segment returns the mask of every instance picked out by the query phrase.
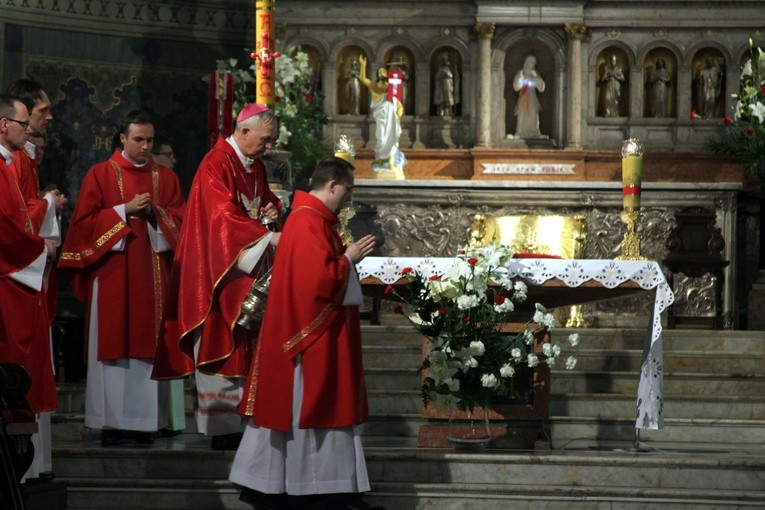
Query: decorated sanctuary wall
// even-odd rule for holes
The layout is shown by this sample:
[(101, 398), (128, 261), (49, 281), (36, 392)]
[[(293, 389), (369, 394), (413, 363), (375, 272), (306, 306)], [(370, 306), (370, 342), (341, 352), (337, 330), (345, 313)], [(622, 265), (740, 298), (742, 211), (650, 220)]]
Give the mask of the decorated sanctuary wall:
[[(277, 49), (285, 53), (298, 46), (309, 55), (315, 74), (313, 89), (329, 117), (325, 136), (349, 135), (358, 149), (356, 202), (384, 240), (382, 255), (449, 255), (464, 239), (474, 213), (581, 213), (588, 219), (587, 257), (611, 257), (620, 250), (620, 149), (623, 139), (640, 137), (646, 151), (643, 232), (647, 257), (662, 261), (676, 211), (689, 205), (713, 210), (726, 242), (725, 255), (732, 263), (726, 270), (724, 310), (711, 309), (714, 281), (706, 276), (679, 283), (678, 300), (695, 315), (724, 313), (728, 326), (745, 321), (748, 292), (757, 275), (759, 251), (759, 202), (741, 166), (710, 157), (701, 150), (704, 141), (730, 113), (749, 37), (762, 46), (765, 36), (761, 2), (749, 0), (722, 2), (652, 0), (540, 1), (372, 1), (276, 0)], [(135, 106), (148, 110), (157, 120), (158, 132), (172, 139), (182, 183), (187, 187), (206, 148), (209, 77), (219, 59), (238, 58), (246, 67), (254, 39), (254, 1), (218, 1), (4, 0), (0, 2), (1, 87), (24, 75), (42, 82), (52, 99), (55, 122), (42, 168), (43, 182), (58, 182), (75, 198), (86, 169), (107, 157), (118, 117)], [(409, 160), (402, 182), (378, 181), (370, 168), (375, 143), (368, 91), (359, 81), (359, 57), (368, 61), (370, 79), (380, 68), (398, 70), (403, 76), (403, 130), (399, 144)], [(519, 136), (519, 105), (526, 100), (513, 84), (528, 63), (545, 87), (536, 89), (539, 136)], [(617, 314), (594, 309), (591, 316), (605, 320)]]

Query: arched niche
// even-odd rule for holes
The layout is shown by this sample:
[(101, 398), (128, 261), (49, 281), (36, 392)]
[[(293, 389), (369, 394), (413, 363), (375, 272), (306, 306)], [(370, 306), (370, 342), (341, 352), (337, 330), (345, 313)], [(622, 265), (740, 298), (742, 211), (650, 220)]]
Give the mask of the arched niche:
[(355, 44), (343, 47), (338, 53), (336, 63), (337, 113), (341, 115), (367, 115), (369, 111), (369, 89), (360, 82), (360, 74), (359, 57), (362, 56), (369, 61), (369, 57), (363, 49)]
[(513, 81), (519, 71), (524, 68), (524, 63), (529, 56), (533, 56), (536, 60), (535, 68), (539, 76), (544, 80), (545, 86), (544, 92), (536, 93), (539, 104), (539, 130), (541, 134), (553, 138), (555, 118), (556, 80), (555, 57), (550, 49), (543, 41), (533, 38), (525, 38), (519, 40), (507, 49), (504, 62), (505, 87), (503, 91), (507, 107), (505, 113), (505, 123), (507, 134), (516, 135), (518, 126), (515, 107), (519, 104), (519, 93), (514, 90)]
[(727, 63), (724, 55), (719, 49), (711, 47), (703, 47), (693, 55), (691, 66), (692, 74), (691, 108), (702, 118), (718, 118), (724, 116), (725, 100), (727, 94), (725, 83), (727, 71)]
[(415, 59), (411, 50), (404, 46), (394, 46), (387, 51), (384, 56), (384, 62), (388, 71), (397, 70), (402, 73), (403, 85), (403, 105), (405, 114), (411, 114), (414, 112), (415, 92), (415, 78), (414, 74), (415, 64)]
[(309, 81), (309, 92), (322, 92), (322, 86), (321, 74), (322, 68), (322, 54), (317, 48), (309, 44), (300, 44), (291, 48), (289, 55), (293, 59), (297, 51), (301, 51), (307, 55), (308, 61), (311, 68), (311, 77)]
[(629, 78), (630, 74), (629, 57), (622, 47), (611, 46), (602, 50), (598, 55), (595, 62), (596, 76), (596, 89), (595, 93), (597, 117), (626, 117), (630, 115), (629, 109), (630, 101), (630, 87)]
[(646, 55), (643, 64), (645, 90), (643, 110), (644, 117), (651, 118), (674, 118), (677, 114), (676, 104), (677, 98), (677, 80), (678, 68), (676, 55), (667, 47), (658, 47), (649, 51)]
[[(458, 50), (450, 46), (443, 46), (436, 49), (431, 55), (430, 62), (431, 79), (430, 104), (430, 112), (432, 116), (457, 117), (462, 115), (462, 88), (463, 66), (462, 56)], [(449, 82), (451, 84), (453, 104), (450, 108), (446, 97)]]

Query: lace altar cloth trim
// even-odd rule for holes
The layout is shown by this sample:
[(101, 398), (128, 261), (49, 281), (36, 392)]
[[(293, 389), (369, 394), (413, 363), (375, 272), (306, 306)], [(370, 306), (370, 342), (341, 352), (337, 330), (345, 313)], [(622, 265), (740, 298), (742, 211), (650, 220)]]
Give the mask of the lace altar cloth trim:
[[(674, 296), (658, 263), (654, 261), (626, 261), (583, 259), (572, 260), (562, 259), (513, 259), (505, 266), (510, 277), (519, 276), (531, 284), (539, 285), (551, 279), (557, 279), (569, 287), (576, 287), (590, 280), (599, 281), (605, 288), (615, 288), (627, 281), (632, 281), (643, 289), (655, 291), (654, 304), (651, 316), (650, 344), (642, 364), (638, 392), (636, 414), (636, 428), (658, 429), (663, 427), (663, 359), (661, 315), (674, 301)], [(444, 274), (453, 262), (453, 258), (366, 257), (357, 267), (359, 278), (374, 277), (387, 284), (395, 283), (400, 279), (402, 269), (410, 267), (427, 277)]]

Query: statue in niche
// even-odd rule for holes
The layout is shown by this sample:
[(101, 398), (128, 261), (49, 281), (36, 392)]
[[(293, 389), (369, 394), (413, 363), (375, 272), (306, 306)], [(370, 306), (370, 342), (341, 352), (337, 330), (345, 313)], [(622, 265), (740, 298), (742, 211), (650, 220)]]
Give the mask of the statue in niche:
[(403, 105), (398, 92), (389, 88), (388, 79), (388, 72), (382, 67), (377, 70), (377, 80), (373, 83), (367, 76), (367, 59), (362, 54), (358, 58), (360, 65), (360, 81), (370, 90), (371, 100), (370, 106), (375, 122), (375, 159), (371, 166), (374, 171), (402, 171), (406, 159), (399, 149), (399, 139), (402, 130), (400, 120), (404, 113)]
[(604, 72), (600, 80), (605, 86), (605, 90), (604, 101), (605, 105), (604, 114), (605, 117), (620, 117), (621, 85), (626, 81), (623, 71), (618, 64), (616, 55), (612, 55), (610, 61), (609, 65)]
[(353, 115), (360, 115), (360, 104), (361, 84), (359, 63), (357, 59), (353, 58), (350, 64), (350, 68), (346, 76), (345, 82), (348, 114)]
[(650, 89), (651, 99), (651, 109), (652, 117), (659, 118), (667, 117), (667, 89), (671, 80), (670, 75), (665, 66), (665, 62), (663, 58), (658, 58), (656, 62), (654, 71), (650, 75), (648, 79), (648, 85)]
[(542, 93), (545, 89), (545, 82), (536, 70), (536, 58), (532, 55), (528, 55), (525, 60), (522, 68), (517, 72), (513, 81), (514, 91), (519, 92), (515, 109), (515, 114), (517, 121), (515, 137), (524, 139), (531, 138), (543, 138), (539, 126), (539, 114), (541, 107), (536, 92)]
[(456, 68), (449, 60), (449, 56), (447, 52), (443, 52), (441, 59), (441, 63), (434, 76), (435, 89), (434, 90), (434, 101), (438, 114), (443, 117), (451, 117), (455, 115), (455, 106), (459, 101), (459, 87), (460, 77)]
[(698, 113), (701, 117), (709, 118), (713, 116), (716, 105), (721, 93), (723, 72), (718, 63), (712, 57), (707, 57), (705, 61), (705, 66), (700, 70), (696, 79), (696, 90), (698, 102)]

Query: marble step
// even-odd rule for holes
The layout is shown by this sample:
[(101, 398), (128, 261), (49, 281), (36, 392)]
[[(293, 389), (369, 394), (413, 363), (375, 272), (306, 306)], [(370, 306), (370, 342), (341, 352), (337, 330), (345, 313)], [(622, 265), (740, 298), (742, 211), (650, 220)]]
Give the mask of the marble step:
[[(572, 502), (633, 503), (716, 504), (735, 501), (745, 505), (763, 501), (763, 472), (765, 465), (761, 451), (749, 454), (726, 450), (690, 449), (678, 444), (673, 449), (635, 452), (629, 450), (629, 444), (623, 443), (621, 447), (540, 452), (526, 451), (488, 451), (481, 453), (455, 453), (448, 450), (421, 450), (409, 448), (365, 447), (367, 464), (373, 488), (368, 501), (390, 505), (399, 500), (402, 508), (429, 508), (428, 501), (467, 505), (493, 501), (525, 505), (526, 501)], [(236, 499), (236, 487), (225, 481), (234, 452), (215, 452), (203, 448), (193, 439), (171, 446), (129, 450), (70, 445), (55, 450), (58, 477), (69, 484), (69, 510), (102, 508), (123, 509), (147, 508), (158, 509), (245, 508)]]
[[(758, 418), (720, 417), (683, 417), (667, 413), (668, 405), (665, 409), (665, 427), (660, 430), (641, 430), (640, 434), (643, 439), (659, 442), (696, 442), (700, 444), (727, 442), (734, 436), (739, 444), (765, 444), (765, 420), (760, 413)], [(628, 411), (634, 408), (634, 403), (625, 402), (622, 415), (587, 414), (586, 408), (581, 415), (558, 415), (553, 412), (546, 424), (550, 429), (554, 448), (574, 440), (579, 444), (597, 445), (602, 441), (629, 441), (635, 438), (635, 422)], [(399, 444), (403, 440), (408, 446), (414, 446), (421, 426), (427, 424), (445, 424), (446, 420), (429, 420), (418, 413), (372, 414), (369, 421), (363, 428), (364, 441), (379, 444), (382, 440)], [(53, 438), (54, 444), (88, 441), (98, 441), (99, 431), (84, 427), (82, 415), (57, 415), (53, 416)], [(196, 433), (194, 420), (188, 420), (183, 437), (203, 437)], [(593, 408), (589, 413), (598, 412), (599, 408)], [(157, 443), (167, 440), (158, 438)], [(508, 423), (513, 424), (512, 418)]]
[[(723, 330), (663, 329), (663, 350), (676, 351), (699, 351), (748, 353), (752, 355), (765, 355), (765, 335), (758, 331)], [(566, 343), (570, 333), (578, 333), (580, 337), (580, 348), (595, 349), (617, 349), (642, 350), (648, 330), (638, 329), (598, 328), (557, 328), (552, 331), (554, 341)], [(423, 338), (412, 326), (383, 326), (362, 326), (362, 341), (365, 346), (374, 345), (421, 346)]]

